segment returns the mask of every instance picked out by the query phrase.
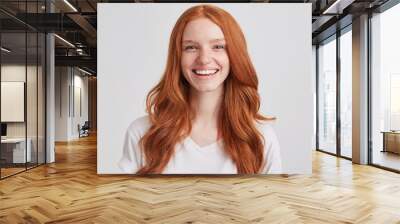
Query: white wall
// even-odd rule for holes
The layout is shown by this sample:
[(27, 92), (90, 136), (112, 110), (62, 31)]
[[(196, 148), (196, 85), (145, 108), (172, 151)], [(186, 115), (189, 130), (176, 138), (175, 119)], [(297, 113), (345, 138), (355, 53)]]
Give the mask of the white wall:
[[(75, 69), (74, 72), (74, 84), (73, 82), (75, 93), (74, 91), (75, 96), (73, 97), (75, 101), (74, 104), (74, 109), (73, 109), (75, 113), (73, 113), (72, 126), (71, 135), (72, 133), (73, 138), (78, 138), (79, 136), (78, 130), (77, 128), (78, 124), (83, 125), (85, 121), (88, 121), (88, 77), (86, 76), (82, 76), (83, 73)], [(79, 93), (78, 94), (77, 90), (80, 90), (80, 99), (77, 97)], [(78, 107), (81, 107), (81, 112), (80, 112)], [(78, 100), (82, 101), (79, 104)]]
[[(87, 76), (83, 76), (84, 74), (75, 68), (69, 67), (56, 67), (55, 88), (55, 141), (67, 141), (79, 138), (78, 128), (78, 124), (83, 125), (84, 122), (88, 120), (88, 80)], [(82, 111), (80, 114), (76, 105), (82, 105)], [(79, 88), (81, 96), (80, 99), (81, 103), (78, 102), (79, 98), (77, 98)]]
[(69, 104), (68, 102), (69, 98), (68, 91), (70, 80), (68, 71), (68, 67), (56, 67), (55, 70), (55, 141), (68, 141), (68, 122), (67, 124), (69, 113)]
[[(98, 174), (121, 173), (116, 165), (122, 154), (122, 148), (125, 132), (131, 121), (145, 114), (145, 98), (150, 89), (158, 82), (165, 67), (169, 37), (173, 26), (181, 13), (194, 4), (99, 4), (98, 5), (98, 152)], [(246, 37), (250, 55), (259, 77), (259, 91), (261, 98), (261, 113), (278, 117), (275, 127), (280, 143), (283, 161), (283, 168), (285, 173), (311, 173), (311, 151), (314, 147), (313, 102), (314, 87), (311, 66), (311, 4), (217, 4), (232, 14), (240, 25)], [(129, 22), (129, 26), (122, 30), (119, 25)]]

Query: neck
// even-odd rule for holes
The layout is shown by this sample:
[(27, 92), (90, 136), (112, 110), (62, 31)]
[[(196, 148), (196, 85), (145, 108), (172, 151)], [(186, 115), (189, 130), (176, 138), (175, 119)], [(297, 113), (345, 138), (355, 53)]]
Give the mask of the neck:
[(209, 92), (199, 92), (193, 89), (191, 91), (190, 98), (191, 106), (194, 110), (196, 114), (195, 115), (195, 122), (208, 123), (212, 122), (215, 124), (217, 123), (218, 115), (223, 95), (223, 87), (216, 90)]

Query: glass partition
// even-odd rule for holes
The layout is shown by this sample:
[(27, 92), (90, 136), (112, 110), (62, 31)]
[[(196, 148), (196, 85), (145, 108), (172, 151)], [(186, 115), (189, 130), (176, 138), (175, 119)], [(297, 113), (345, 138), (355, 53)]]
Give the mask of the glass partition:
[(320, 150), (336, 154), (336, 84), (336, 41), (335, 37), (332, 37), (331, 40), (319, 45), (318, 50), (318, 113), (318, 146)]
[[(16, 17), (23, 16), (25, 12), (32, 13), (44, 13), (44, 1), (9, 1), (5, 2), (1, 1), (0, 7), (10, 10), (15, 10), (14, 13), (6, 14), (0, 10), (0, 44), (1, 48), (0, 65), (0, 79), (1, 83), (0, 87), (1, 93), (0, 103), (1, 133), (2, 135), (0, 147), (0, 177), (1, 179), (41, 164), (45, 163), (45, 69), (45, 61), (46, 57), (45, 46), (46, 42), (45, 35), (28, 24), (16, 19)], [(34, 19), (38, 17), (31, 17)]]
[(1, 45), (2, 49), (1, 56), (1, 108), (1, 121), (3, 130), (0, 149), (1, 151), (1, 176), (4, 177), (26, 170), (26, 162), (30, 162), (31, 152), (26, 150), (26, 91), (26, 76), (27, 72), (26, 59), (26, 32), (12, 33), (2, 33), (1, 35)]

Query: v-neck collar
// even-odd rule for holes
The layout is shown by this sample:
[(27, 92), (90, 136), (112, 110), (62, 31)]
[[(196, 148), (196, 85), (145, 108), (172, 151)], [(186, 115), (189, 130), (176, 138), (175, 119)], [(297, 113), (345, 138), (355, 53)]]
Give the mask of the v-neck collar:
[(204, 146), (199, 146), (189, 135), (186, 139), (187, 143), (188, 142), (194, 146), (198, 149), (204, 149), (212, 147), (220, 143), (221, 141), (222, 143), (222, 138), (214, 142)]

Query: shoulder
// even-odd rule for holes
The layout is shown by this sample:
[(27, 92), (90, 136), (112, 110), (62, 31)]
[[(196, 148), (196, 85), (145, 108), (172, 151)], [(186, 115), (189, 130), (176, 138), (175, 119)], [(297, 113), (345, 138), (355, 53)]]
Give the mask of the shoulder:
[(138, 118), (131, 122), (127, 129), (127, 133), (131, 135), (138, 136), (143, 136), (148, 130), (151, 126), (149, 116), (146, 115)]
[(263, 122), (258, 122), (257, 126), (264, 139), (264, 145), (265, 161), (266, 163), (264, 169), (262, 173), (267, 174), (278, 174), (282, 173), (282, 162), (280, 149), (280, 145), (276, 134), (274, 128), (274, 121), (261, 121)]
[(274, 121), (266, 120), (268, 121), (258, 121), (257, 120), (256, 125), (259, 131), (263, 136), (267, 144), (274, 143), (272, 142), (277, 141), (276, 133), (274, 127)]
[(139, 168), (144, 164), (144, 158), (140, 149), (139, 143), (141, 138), (143, 137), (150, 127), (150, 122), (148, 116), (144, 116), (136, 119), (130, 123), (127, 129), (123, 149), (123, 153), (121, 159), (119, 163), (119, 167), (125, 172), (130, 173), (136, 173)]

